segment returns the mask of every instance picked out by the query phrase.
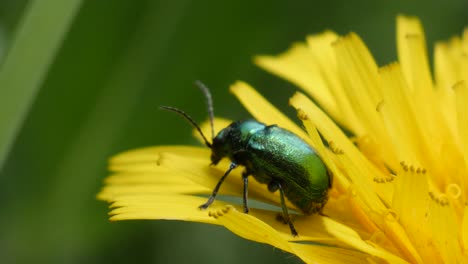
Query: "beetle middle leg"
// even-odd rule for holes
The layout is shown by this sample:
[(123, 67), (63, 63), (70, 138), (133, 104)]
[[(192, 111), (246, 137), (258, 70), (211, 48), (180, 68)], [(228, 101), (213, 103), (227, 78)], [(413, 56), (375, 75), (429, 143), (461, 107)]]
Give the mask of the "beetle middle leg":
[(280, 198), (283, 215), (283, 219), (289, 226), (291, 233), (293, 236), (297, 236), (298, 234), (293, 224), (287, 208), (284, 196), (284, 191), (282, 186), (279, 182), (275, 181), (271, 181), (268, 185), (268, 190), (272, 192), (279, 190), (280, 192)]
[(237, 163), (233, 162), (230, 165), (229, 169), (228, 169), (218, 182), (213, 191), (207, 202), (199, 206), (200, 209), (205, 209), (207, 208), (213, 203), (218, 192), (220, 187), (224, 181), (227, 176), (228, 176), (230, 172), (238, 166)]

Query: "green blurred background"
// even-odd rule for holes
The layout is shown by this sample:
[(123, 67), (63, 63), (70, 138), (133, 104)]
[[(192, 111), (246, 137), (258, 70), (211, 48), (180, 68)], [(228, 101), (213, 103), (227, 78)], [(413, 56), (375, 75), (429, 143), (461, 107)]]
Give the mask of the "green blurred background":
[(424, 24), (429, 44), (461, 32), (468, 23), (468, 5), (467, 1), (376, 1), (307, 1), (264, 1), (231, 0), (219, 1), (160, 0), (102, 0), (96, 1), (62, 0), (0, 0), (0, 133), (0, 151), (7, 150), (0, 176), (0, 263), (208, 263), (299, 263), (298, 259), (266, 245), (257, 244), (237, 237), (221, 227), (169, 221), (142, 221), (108, 222), (108, 204), (94, 199), (105, 177), (107, 157), (124, 150), (158, 144), (198, 144), (192, 139), (190, 127), (179, 118), (157, 109), (160, 104), (180, 106), (200, 121), (206, 118), (205, 103), (201, 94), (193, 85), (194, 80), (202, 80), (212, 89), (216, 114), (233, 119), (248, 117), (247, 113), (228, 92), (228, 86), (238, 79), (248, 81), (288, 114), (294, 116), (286, 101), (296, 88), (252, 65), (252, 56), (256, 54), (275, 54), (285, 50), (292, 42), (303, 40), (306, 34), (332, 29), (341, 34), (354, 30), (363, 38), (381, 65), (395, 60), (395, 15), (401, 13), (419, 16)]

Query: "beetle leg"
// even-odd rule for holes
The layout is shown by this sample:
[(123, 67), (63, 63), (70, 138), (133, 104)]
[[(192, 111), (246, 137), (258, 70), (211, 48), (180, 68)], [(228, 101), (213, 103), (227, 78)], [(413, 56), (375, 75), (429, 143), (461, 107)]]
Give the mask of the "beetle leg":
[(224, 181), (227, 176), (228, 176), (230, 172), (238, 166), (235, 162), (232, 162), (229, 168), (221, 178), (213, 190), (213, 191), (207, 202), (199, 206), (200, 209), (205, 209), (207, 208), (213, 203), (218, 192), (220, 187)]
[(286, 205), (284, 195), (284, 191), (282, 186), (279, 182), (273, 181), (271, 182), (270, 182), (268, 186), (269, 190), (274, 190), (278, 189), (280, 192), (281, 207), (282, 207), (284, 221), (289, 225), (291, 233), (293, 236), (297, 236), (298, 234), (291, 220), (291, 218), (289, 214), (288, 209)]
[(243, 181), (244, 185), (243, 192), (243, 205), (244, 213), (248, 213), (249, 212), (248, 201), (248, 178), (250, 174), (246, 169), (242, 174)]

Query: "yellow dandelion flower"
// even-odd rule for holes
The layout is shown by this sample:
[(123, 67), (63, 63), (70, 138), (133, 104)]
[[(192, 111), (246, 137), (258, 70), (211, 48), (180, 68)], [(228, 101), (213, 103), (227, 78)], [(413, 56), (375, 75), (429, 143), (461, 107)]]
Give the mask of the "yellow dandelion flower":
[[(288, 226), (276, 219), (278, 210), (252, 208), (249, 214), (244, 214), (242, 205), (218, 199), (206, 210), (198, 209), (229, 166), (227, 159), (216, 166), (209, 166), (210, 149), (185, 146), (159, 146), (125, 152), (110, 159), (110, 170), (114, 173), (106, 179), (105, 186), (98, 197), (111, 203), (111, 220), (142, 219), (168, 219), (200, 222), (221, 225), (244, 238), (271, 245), (296, 255), (306, 262), (323, 263), (468, 263), (468, 108), (463, 104), (468, 103), (468, 32), (445, 43), (438, 43), (435, 48), (434, 77), (431, 73), (426, 50), (424, 33), (418, 18), (399, 16), (397, 20), (398, 62), (379, 68), (361, 39), (354, 33), (341, 37), (330, 31), (308, 37), (305, 43), (298, 43), (280, 56), (259, 56), (254, 61), (261, 67), (294, 83), (315, 101), (298, 91), (290, 100), (304, 126), (305, 131), (281, 113), (246, 83), (238, 82), (230, 87), (233, 93), (256, 119), (267, 124), (276, 124), (294, 133), (313, 146), (333, 175), (333, 186), (322, 215), (294, 216), (294, 224), (300, 236), (292, 236)], [(266, 203), (280, 205), (279, 194), (269, 192), (266, 185), (249, 181), (249, 198)], [(241, 196), (243, 188), (241, 170), (234, 170), (220, 189), (220, 195)], [(215, 130), (225, 127), (231, 122), (223, 119), (215, 119)], [(341, 130), (340, 126), (353, 133), (351, 139)], [(201, 129), (209, 131), (209, 124), (204, 124)], [(289, 202), (289, 209), (296, 209)]]

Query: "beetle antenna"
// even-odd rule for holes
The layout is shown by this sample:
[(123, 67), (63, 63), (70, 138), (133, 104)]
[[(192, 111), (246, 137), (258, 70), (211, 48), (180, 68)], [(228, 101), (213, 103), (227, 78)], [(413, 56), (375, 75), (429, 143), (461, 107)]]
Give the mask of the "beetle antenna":
[(210, 92), (207, 86), (200, 81), (198, 79), (196, 82), (195, 80), (195, 85), (202, 91), (205, 96), (206, 100), (207, 108), (210, 120), (211, 130), (212, 135), (212, 139), (214, 139), (214, 114), (212, 97)]
[(193, 120), (193, 118), (183, 111), (177, 108), (168, 106), (160, 106), (160, 109), (174, 112), (185, 118), (189, 123), (197, 129), (199, 133), (202, 137), (206, 146), (207, 146), (211, 149), (212, 148), (212, 144), (206, 138), (198, 124)]

